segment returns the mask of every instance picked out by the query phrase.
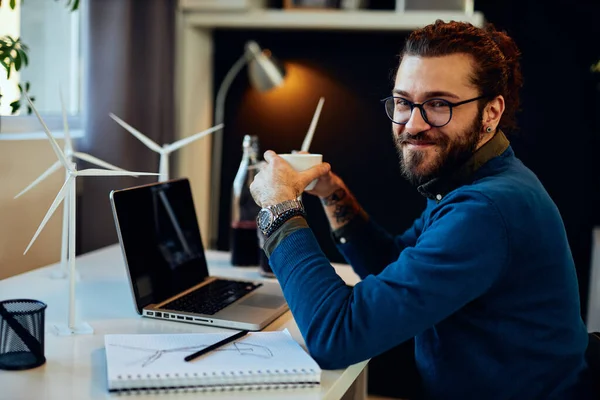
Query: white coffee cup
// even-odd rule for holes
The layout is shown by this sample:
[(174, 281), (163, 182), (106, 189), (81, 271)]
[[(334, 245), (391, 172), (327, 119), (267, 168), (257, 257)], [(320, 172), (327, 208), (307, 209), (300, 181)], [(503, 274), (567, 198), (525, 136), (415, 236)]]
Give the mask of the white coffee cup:
[[(297, 171), (303, 171), (321, 163), (322, 163), (322, 154), (291, 154), (277, 154), (282, 158), (291, 165), (292, 168)], [(306, 186), (305, 190), (312, 190), (317, 183), (317, 179), (315, 179)]]

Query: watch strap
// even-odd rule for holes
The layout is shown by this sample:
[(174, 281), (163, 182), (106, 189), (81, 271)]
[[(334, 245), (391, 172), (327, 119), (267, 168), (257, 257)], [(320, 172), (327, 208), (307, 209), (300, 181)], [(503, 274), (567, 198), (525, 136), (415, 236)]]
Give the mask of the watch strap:
[(297, 199), (287, 200), (269, 207), (272, 211), (274, 215), (275, 219), (287, 211), (294, 209), (302, 209), (304, 208), (301, 200)]
[(288, 220), (295, 216), (301, 216), (306, 217), (306, 214), (303, 208), (293, 208), (282, 212), (282, 213), (277, 216), (273, 222), (269, 227), (264, 234), (267, 238), (269, 237)]

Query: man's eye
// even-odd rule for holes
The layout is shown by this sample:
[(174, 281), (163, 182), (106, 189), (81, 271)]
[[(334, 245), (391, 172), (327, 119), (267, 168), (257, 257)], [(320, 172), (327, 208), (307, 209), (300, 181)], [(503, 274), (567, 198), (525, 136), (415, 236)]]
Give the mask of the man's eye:
[(448, 103), (442, 100), (432, 100), (427, 102), (427, 106), (433, 108), (448, 107)]
[(405, 99), (397, 98), (396, 100), (395, 98), (396, 106), (399, 107), (410, 107), (410, 103), (406, 100)]

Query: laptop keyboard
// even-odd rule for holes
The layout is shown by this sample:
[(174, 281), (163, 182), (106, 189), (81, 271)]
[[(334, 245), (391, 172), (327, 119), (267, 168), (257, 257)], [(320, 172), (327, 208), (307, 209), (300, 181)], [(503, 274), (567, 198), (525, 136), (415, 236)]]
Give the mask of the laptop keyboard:
[(161, 307), (161, 309), (165, 309), (211, 315), (216, 313), (237, 300), (261, 286), (263, 284), (255, 284), (251, 282), (246, 282), (223, 280), (216, 280), (201, 287)]

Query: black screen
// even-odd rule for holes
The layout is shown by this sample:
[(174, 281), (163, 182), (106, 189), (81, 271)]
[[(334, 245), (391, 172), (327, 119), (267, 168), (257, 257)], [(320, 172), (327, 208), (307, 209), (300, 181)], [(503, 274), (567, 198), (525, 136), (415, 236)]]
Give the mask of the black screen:
[(188, 179), (176, 180), (131, 188), (112, 192), (112, 197), (121, 239), (139, 312), (147, 304), (158, 303), (199, 283), (208, 276), (208, 270)]

